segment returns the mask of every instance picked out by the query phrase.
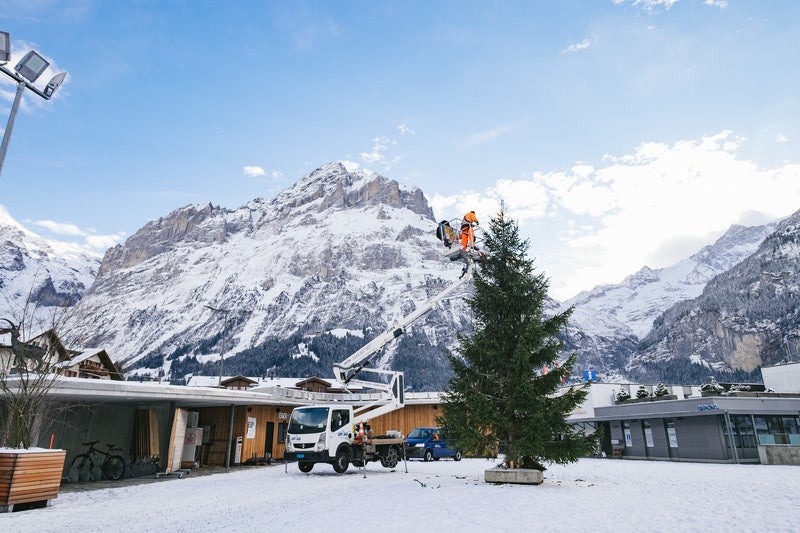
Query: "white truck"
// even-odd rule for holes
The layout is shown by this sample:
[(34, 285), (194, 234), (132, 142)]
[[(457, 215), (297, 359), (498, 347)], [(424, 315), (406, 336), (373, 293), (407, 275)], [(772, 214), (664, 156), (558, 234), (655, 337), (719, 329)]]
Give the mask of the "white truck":
[[(377, 393), (350, 396), (356, 397), (352, 403), (337, 402), (297, 407), (292, 411), (286, 435), (284, 459), (288, 462), (297, 461), (301, 472), (309, 472), (317, 462), (331, 464), (337, 473), (344, 473), (351, 463), (358, 467), (364, 467), (368, 462), (380, 461), (383, 467), (394, 468), (404, 456), (404, 436), (398, 431), (390, 431), (387, 435), (375, 436), (370, 434), (368, 422), (374, 418), (403, 407), (405, 403), (403, 373), (367, 367), (368, 359), (391, 341), (403, 334), (408, 326), (435, 307), (442, 300), (448, 297), (467, 280), (473, 257), (467, 254), (462, 254), (465, 266), (459, 279), (395, 325), (373, 339), (346, 359), (334, 365), (334, 379), (345, 389), (356, 386), (364, 390), (378, 391)], [(357, 377), (362, 372), (382, 375), (383, 379), (379, 381), (362, 380)]]

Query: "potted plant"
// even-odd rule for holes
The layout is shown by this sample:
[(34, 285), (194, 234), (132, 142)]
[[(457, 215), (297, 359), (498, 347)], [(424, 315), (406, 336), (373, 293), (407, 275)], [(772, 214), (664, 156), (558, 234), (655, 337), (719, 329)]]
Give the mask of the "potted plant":
[(46, 506), (47, 501), (57, 496), (66, 454), (65, 450), (54, 450), (35, 447), (43, 419), (50, 407), (48, 394), (58, 378), (58, 363), (54, 347), (22, 342), (19, 327), (8, 319), (0, 319), (0, 335), (11, 334), (11, 345), (0, 345), (0, 394), (2, 401), (0, 414), (0, 511), (8, 511), (18, 507), (33, 508)]
[(448, 392), (443, 395), (442, 414), (438, 422), (461, 450), (472, 455), (504, 456), (502, 465), (485, 471), (485, 481), (496, 483), (542, 483), (546, 463), (567, 464), (592, 453), (596, 447), (595, 435), (586, 435), (568, 423), (567, 416), (586, 398), (588, 385), (561, 387), (571, 372), (575, 362), (575, 354), (560, 362), (563, 344), (556, 335), (565, 328), (571, 311), (545, 315), (548, 282), (544, 275), (535, 273), (532, 260), (526, 257), (527, 241), (520, 240), (517, 223), (506, 217), (503, 207), (491, 221), (482, 248), (487, 254), (478, 264), (474, 276), (474, 295), (469, 301), (474, 314), (473, 335), (459, 338), (458, 354), (450, 357), (453, 374)]
[(710, 382), (702, 384), (700, 388), (701, 392), (701, 396), (718, 396), (725, 392), (725, 388), (720, 384), (716, 380), (714, 376), (710, 376)]
[(616, 397), (616, 401), (619, 402), (623, 402), (630, 399), (631, 397), (630, 393), (626, 389), (622, 388), (617, 394)]

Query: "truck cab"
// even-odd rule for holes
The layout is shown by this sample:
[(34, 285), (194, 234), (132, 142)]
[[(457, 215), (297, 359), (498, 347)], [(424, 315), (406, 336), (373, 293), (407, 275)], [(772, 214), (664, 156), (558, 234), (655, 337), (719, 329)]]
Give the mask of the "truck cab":
[(286, 451), (283, 458), (288, 462), (297, 461), (300, 472), (309, 473), (317, 463), (329, 463), (337, 473), (344, 473), (351, 463), (361, 468), (371, 461), (380, 461), (381, 465), (387, 468), (394, 468), (403, 456), (403, 437), (398, 431), (392, 431), (388, 434), (374, 437), (370, 434), (368, 422), (354, 419), (353, 407), (340, 404), (302, 406), (294, 409), (290, 418), (286, 435)]

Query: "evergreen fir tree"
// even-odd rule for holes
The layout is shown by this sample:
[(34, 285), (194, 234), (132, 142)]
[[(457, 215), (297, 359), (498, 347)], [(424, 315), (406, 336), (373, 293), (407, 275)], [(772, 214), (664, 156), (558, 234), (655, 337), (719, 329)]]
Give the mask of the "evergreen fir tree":
[(557, 366), (563, 344), (556, 336), (566, 325), (572, 310), (548, 317), (543, 314), (549, 283), (543, 273), (535, 273), (533, 262), (526, 257), (528, 242), (520, 238), (517, 223), (508, 218), (502, 208), (491, 221), (485, 239), (487, 258), (480, 262), (474, 276), (475, 294), (469, 302), (475, 317), (473, 335), (459, 337), (459, 356), (450, 355), (453, 374), (448, 392), (444, 394), (440, 422), (466, 453), (496, 456), (498, 452), (504, 454), (507, 466), (545, 470), (545, 463), (567, 464), (595, 450), (596, 439), (573, 428), (565, 419), (586, 398), (588, 385), (559, 391), (562, 380), (569, 376), (575, 364), (575, 354)]

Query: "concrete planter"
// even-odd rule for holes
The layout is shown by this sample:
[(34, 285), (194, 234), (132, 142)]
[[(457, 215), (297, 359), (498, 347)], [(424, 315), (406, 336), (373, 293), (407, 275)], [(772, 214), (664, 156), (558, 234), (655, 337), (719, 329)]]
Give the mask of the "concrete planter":
[(66, 452), (65, 450), (27, 450), (1, 449), (0, 454), (0, 512), (13, 511), (15, 505), (25, 504), (25, 508), (37, 508), (46, 506), (48, 500), (56, 498), (59, 490)]
[(544, 480), (543, 472), (539, 470), (531, 469), (514, 468), (514, 469), (495, 467), (485, 471), (485, 481), (489, 483), (504, 483), (525, 484), (540, 485)]

